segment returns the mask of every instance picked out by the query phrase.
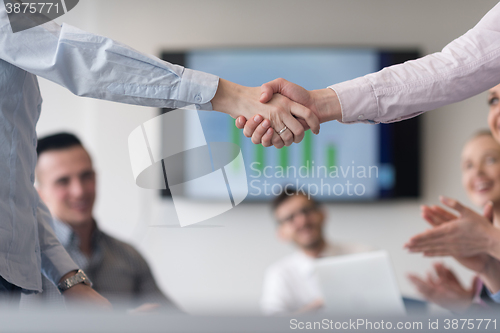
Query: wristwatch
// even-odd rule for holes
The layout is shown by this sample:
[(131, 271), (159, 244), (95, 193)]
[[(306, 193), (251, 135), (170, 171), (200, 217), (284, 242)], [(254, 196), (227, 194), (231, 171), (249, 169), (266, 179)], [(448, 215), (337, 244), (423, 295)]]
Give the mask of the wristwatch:
[(92, 283), (85, 273), (84, 273), (82, 269), (78, 270), (76, 274), (66, 279), (58, 284), (57, 286), (60, 292), (62, 293), (65, 291), (78, 284), (83, 283), (91, 287), (92, 287)]

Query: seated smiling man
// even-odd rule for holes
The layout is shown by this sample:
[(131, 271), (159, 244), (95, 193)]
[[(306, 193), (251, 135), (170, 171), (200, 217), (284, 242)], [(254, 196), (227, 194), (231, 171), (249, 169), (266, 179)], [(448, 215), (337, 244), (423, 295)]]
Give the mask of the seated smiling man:
[[(141, 255), (131, 246), (108, 235), (99, 229), (93, 216), (93, 208), (96, 195), (96, 176), (90, 156), (76, 136), (66, 133), (59, 133), (39, 139), (37, 148), (38, 160), (35, 171), (37, 180), (36, 185), (41, 199), (45, 202), (53, 217), (53, 227), (57, 237), (75, 262), (87, 273), (96, 291), (107, 297), (114, 307), (134, 307), (149, 303), (141, 308), (162, 307), (177, 309), (158, 288), (148, 265)], [(64, 300), (55, 286), (43, 276), (43, 292), (38, 295), (22, 295), (21, 306), (36, 304), (43, 302), (54, 306), (63, 305)]]
[(308, 194), (285, 186), (285, 190), (273, 200), (272, 207), (277, 223), (277, 233), (279, 238), (293, 244), (298, 247), (298, 251), (273, 264), (267, 271), (264, 280), (263, 293), (261, 301), (261, 308), (265, 315), (277, 315), (294, 314), (318, 310), (323, 304), (318, 280), (314, 273), (314, 263), (317, 258), (371, 251), (369, 247), (352, 244), (341, 244), (329, 242), (325, 239), (324, 230), (326, 214), (323, 208)]

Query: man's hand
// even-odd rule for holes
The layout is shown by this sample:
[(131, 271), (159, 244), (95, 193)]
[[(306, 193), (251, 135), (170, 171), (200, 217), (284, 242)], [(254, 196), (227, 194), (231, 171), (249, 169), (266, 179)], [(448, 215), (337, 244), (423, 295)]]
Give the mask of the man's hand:
[[(279, 94), (274, 95), (268, 103), (264, 104), (259, 102), (260, 94), (260, 87), (252, 88), (241, 86), (220, 78), (218, 90), (212, 101), (213, 109), (230, 115), (234, 118), (241, 116), (248, 120), (258, 114), (269, 121), (266, 131), (270, 136), (272, 133), (272, 142), (278, 148), (285, 146), (289, 146), (294, 142), (300, 142), (304, 136), (304, 127), (298, 119), (301, 119), (315, 134), (319, 133), (319, 119), (311, 110)], [(277, 132), (287, 128), (280, 136)]]
[(301, 314), (310, 313), (319, 310), (324, 307), (324, 303), (322, 299), (318, 299), (308, 304), (297, 311), (296, 310), (295, 314)]
[(463, 312), (469, 308), (472, 303), (475, 291), (475, 287), (479, 281), (477, 276), (474, 279), (472, 285), (469, 289), (465, 289), (458, 280), (453, 272), (440, 263), (435, 263), (434, 268), (436, 277), (433, 277), (433, 274), (428, 274), (427, 278), (423, 279), (413, 274), (409, 274), (408, 277), (412, 283), (416, 286), (417, 290), (428, 300), (440, 306), (452, 311), (459, 312)]
[[(283, 79), (277, 79), (262, 85), (261, 90), (260, 102), (265, 103), (272, 99), (275, 94), (280, 94), (310, 109), (319, 119), (320, 123), (341, 119), (341, 112), (340, 103), (335, 92), (331, 89), (325, 89), (309, 91), (295, 84)], [(257, 143), (262, 143), (263, 146), (267, 147), (275, 144), (275, 138), (272, 138), (271, 133), (266, 132), (270, 125), (262, 118), (251, 118), (239, 117), (236, 122), (236, 126), (240, 129), (244, 129), (245, 136), (252, 137), (252, 142)], [(305, 131), (309, 128), (307, 123), (298, 119), (303, 124)]]

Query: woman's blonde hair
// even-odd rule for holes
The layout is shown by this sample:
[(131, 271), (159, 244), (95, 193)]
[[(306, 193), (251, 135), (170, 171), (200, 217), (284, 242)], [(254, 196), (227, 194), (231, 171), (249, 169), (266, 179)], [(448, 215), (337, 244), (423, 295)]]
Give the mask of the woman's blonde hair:
[(474, 133), (473, 136), (467, 141), (470, 141), (478, 137), (484, 136), (488, 136), (493, 138), (493, 136), (490, 130), (488, 129), (482, 129)]

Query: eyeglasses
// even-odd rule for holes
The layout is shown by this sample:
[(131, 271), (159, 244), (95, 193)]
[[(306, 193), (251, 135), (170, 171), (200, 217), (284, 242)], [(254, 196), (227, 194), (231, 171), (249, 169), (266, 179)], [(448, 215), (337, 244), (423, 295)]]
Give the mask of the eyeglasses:
[(300, 210), (299, 210), (293, 213), (288, 216), (278, 220), (278, 224), (282, 225), (285, 224), (291, 224), (294, 222), (295, 218), (299, 216), (300, 215), (308, 216), (313, 213), (317, 211), (317, 206), (313, 205), (312, 205), (301, 208)]

